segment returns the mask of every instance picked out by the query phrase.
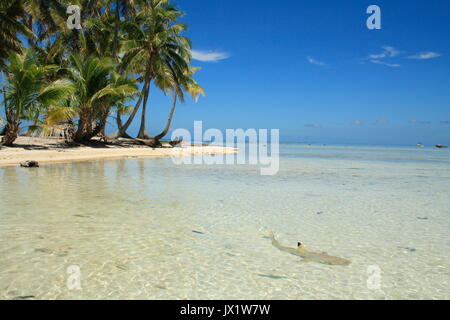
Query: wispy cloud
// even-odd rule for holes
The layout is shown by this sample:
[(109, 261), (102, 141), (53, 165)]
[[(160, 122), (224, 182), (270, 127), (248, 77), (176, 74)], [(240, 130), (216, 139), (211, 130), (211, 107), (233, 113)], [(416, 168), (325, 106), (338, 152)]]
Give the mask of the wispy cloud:
[(441, 54), (434, 52), (426, 52), (411, 56), (410, 56), (407, 58), (412, 59), (424, 60), (436, 58), (441, 56)]
[(393, 47), (389, 46), (383, 46), (382, 48), (383, 50), (384, 51), (378, 54), (373, 54), (369, 55), (369, 58), (372, 59), (380, 59), (388, 57), (395, 57), (397, 56), (402, 52), (397, 50)]
[(390, 67), (399, 67), (402, 65), (398, 64), (395, 64), (387, 63), (383, 61), (372, 59), (368, 61), (372, 62), (371, 63), (383, 65)]
[[(400, 55), (404, 52), (398, 50), (391, 46), (382, 46), (383, 52), (375, 54), (370, 54), (367, 59), (371, 63), (383, 65), (390, 67), (400, 67), (401, 65), (397, 63), (389, 63), (384, 61), (387, 59), (396, 57)], [(406, 57), (404, 58), (422, 60), (426, 60), (436, 58), (442, 56), (442, 54), (430, 51), (428, 52), (424, 52), (414, 55)]]
[(355, 120), (351, 122), (353, 123), (351, 124), (356, 125), (361, 125), (364, 123), (360, 120)]
[(381, 48), (383, 48), (389, 57), (395, 57), (399, 55), (400, 53), (401, 55), (401, 51), (396, 50), (394, 47), (388, 46), (384, 46)]
[(304, 127), (311, 128), (318, 128), (322, 127), (318, 124), (310, 123), (308, 123), (304, 125)]
[(382, 47), (383, 51), (381, 53), (375, 54), (370, 54), (368, 58), (369, 62), (376, 64), (384, 65), (390, 67), (400, 67), (400, 64), (394, 63), (390, 63), (382, 61), (382, 59), (398, 57), (402, 52), (398, 50), (391, 46), (384, 46)]
[(374, 59), (378, 59), (385, 58), (386, 56), (386, 54), (385, 53), (382, 53), (378, 54), (373, 54), (369, 55), (369, 58)]
[(324, 66), (322, 67), (326, 66), (326, 63), (322, 62), (321, 62), (313, 58), (308, 56), (307, 59), (307, 60), (309, 63), (321, 66)]
[(229, 58), (230, 56), (227, 52), (211, 51), (193, 50), (191, 51), (192, 55), (192, 59), (204, 62), (215, 62)]

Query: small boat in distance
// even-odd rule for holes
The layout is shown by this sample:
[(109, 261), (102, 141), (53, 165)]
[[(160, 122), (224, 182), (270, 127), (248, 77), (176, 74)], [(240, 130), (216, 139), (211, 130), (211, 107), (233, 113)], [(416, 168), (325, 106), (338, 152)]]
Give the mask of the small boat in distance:
[(448, 148), (448, 146), (439, 144), (435, 146), (437, 147), (435, 148)]
[(424, 144), (420, 143), (417, 143), (416, 147), (417, 145), (417, 147), (424, 148), (425, 147)]

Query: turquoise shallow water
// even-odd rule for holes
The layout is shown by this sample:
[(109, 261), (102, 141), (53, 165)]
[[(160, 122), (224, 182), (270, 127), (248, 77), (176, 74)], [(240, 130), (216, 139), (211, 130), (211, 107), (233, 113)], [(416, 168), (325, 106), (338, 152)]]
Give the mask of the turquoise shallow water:
[[(38, 299), (114, 299), (450, 299), (450, 151), (444, 150), (384, 147), (305, 146), (292, 144), (281, 146), (280, 170), (276, 176), (260, 176), (258, 166), (236, 165), (175, 165), (171, 159), (131, 159), (111, 161), (45, 165), (38, 169), (0, 168), (0, 299), (10, 299), (27, 296)], [(284, 244), (293, 246), (300, 240), (311, 250), (339, 256), (353, 261), (349, 266), (331, 266), (314, 263), (302, 263), (298, 257), (276, 250), (266, 236), (272, 230)], [(80, 269), (79, 290), (70, 286), (72, 275), (70, 265)]]

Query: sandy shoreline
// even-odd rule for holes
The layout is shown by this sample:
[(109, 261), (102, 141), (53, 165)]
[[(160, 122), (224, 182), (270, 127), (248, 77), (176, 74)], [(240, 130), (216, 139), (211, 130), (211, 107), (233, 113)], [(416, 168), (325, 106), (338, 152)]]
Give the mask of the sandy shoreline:
[(217, 146), (195, 146), (185, 145), (181, 148), (171, 148), (169, 147), (153, 149), (149, 147), (140, 145), (135, 145), (125, 141), (115, 144), (70, 147), (64, 144), (64, 140), (51, 138), (46, 139), (33, 137), (19, 137), (16, 141), (16, 147), (12, 148), (4, 147), (0, 150), (0, 166), (17, 166), (22, 162), (28, 160), (38, 161), (40, 164), (84, 161), (95, 160), (102, 160), (124, 158), (131, 158), (183, 156), (217, 154), (222, 154), (237, 153), (237, 149)]

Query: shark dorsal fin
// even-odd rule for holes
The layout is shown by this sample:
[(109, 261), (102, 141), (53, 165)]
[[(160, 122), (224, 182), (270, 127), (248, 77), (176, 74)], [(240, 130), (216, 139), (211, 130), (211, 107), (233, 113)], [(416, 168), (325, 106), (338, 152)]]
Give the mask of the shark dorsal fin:
[(297, 243), (297, 248), (298, 252), (303, 253), (305, 252), (305, 246), (300, 242)]

